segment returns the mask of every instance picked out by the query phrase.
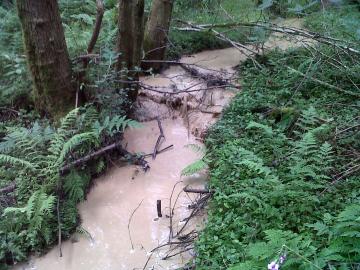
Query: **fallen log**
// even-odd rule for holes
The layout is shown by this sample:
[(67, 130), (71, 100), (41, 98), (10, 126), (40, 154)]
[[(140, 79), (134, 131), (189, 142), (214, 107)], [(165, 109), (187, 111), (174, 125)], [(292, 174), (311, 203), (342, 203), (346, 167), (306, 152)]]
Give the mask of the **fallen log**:
[(197, 78), (201, 78), (202, 80), (206, 81), (208, 87), (209, 86), (222, 86), (231, 84), (230, 81), (214, 74), (208, 73), (207, 74), (205, 73), (200, 72), (197, 68), (192, 67), (189, 65), (182, 63), (179, 65), (192, 76)]
[(210, 190), (204, 189), (198, 189), (190, 188), (187, 186), (183, 188), (184, 192), (191, 193), (203, 194), (207, 194), (212, 193)]
[(117, 149), (122, 156), (128, 156), (131, 162), (137, 165), (141, 165), (144, 171), (147, 171), (150, 167), (143, 157), (135, 155), (129, 152), (122, 147), (121, 142), (117, 142), (102, 148), (97, 151), (90, 154), (84, 157), (78, 159), (64, 166), (60, 169), (60, 174), (62, 175), (66, 172), (70, 170), (72, 168), (81, 165), (90, 160), (96, 157), (104, 154), (112, 150)]

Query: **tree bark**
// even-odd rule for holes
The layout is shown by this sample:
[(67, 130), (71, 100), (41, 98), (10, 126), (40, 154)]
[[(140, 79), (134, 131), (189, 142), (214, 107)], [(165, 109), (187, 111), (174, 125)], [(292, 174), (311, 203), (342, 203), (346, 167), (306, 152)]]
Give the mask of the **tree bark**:
[(61, 20), (59, 10), (58, 4), (56, 0), (17, 0), (16, 2), (19, 16), (22, 27), (24, 43), (28, 64), (34, 85), (34, 96), (36, 108), (41, 112), (49, 113), (51, 117), (56, 119), (64, 115), (75, 103), (75, 89), (71, 81), (71, 67)]
[(130, 81), (138, 81), (139, 75), (139, 70), (141, 62), (144, 27), (144, 0), (119, 0), (119, 7), (118, 30), (117, 47), (117, 51), (119, 54), (116, 69), (118, 73), (118, 78), (124, 82), (119, 84), (119, 88), (121, 88), (127, 92), (129, 98), (133, 103), (136, 99), (138, 94), (138, 83), (133, 83)]
[[(165, 56), (166, 49), (169, 29), (171, 20), (173, 5), (174, 0), (153, 0), (150, 15), (147, 24), (144, 38), (144, 42), (145, 60), (164, 60)], [(142, 68), (147, 69), (152, 68), (157, 72), (161, 67), (162, 63), (158, 62), (159, 63), (144, 63)]]

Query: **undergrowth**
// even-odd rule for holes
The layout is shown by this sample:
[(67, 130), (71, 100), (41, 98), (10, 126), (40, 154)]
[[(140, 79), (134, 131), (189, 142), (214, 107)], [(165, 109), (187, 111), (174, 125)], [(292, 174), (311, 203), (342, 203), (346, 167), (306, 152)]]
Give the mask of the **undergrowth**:
[(103, 156), (94, 159), (65, 171), (64, 166), (70, 164), (76, 160), (94, 152), (94, 150), (120, 140), (126, 127), (131, 126), (136, 126), (136, 122), (127, 119), (123, 116), (110, 116), (102, 117), (92, 105), (85, 108), (79, 108), (69, 112), (57, 127), (45, 121), (38, 121), (31, 124), (27, 127), (7, 127), (5, 136), (0, 143), (0, 189), (7, 186), (16, 185), (16, 190), (0, 195), (0, 265), (11, 264), (26, 259), (30, 252), (36, 252), (41, 253), (58, 240), (58, 228), (59, 216), (62, 237), (67, 238), (77, 229), (79, 218), (77, 204), (84, 200), (90, 184), (91, 177), (99, 174), (105, 170), (108, 162)]
[[(261, 59), (264, 68), (260, 71), (249, 60), (241, 66), (240, 72), (243, 79), (243, 90), (226, 110), (222, 118), (212, 129), (206, 143), (208, 150), (206, 158), (209, 162), (211, 176), (210, 187), (215, 193), (210, 206), (208, 223), (197, 244), (199, 269), (265, 269), (272, 261), (283, 269), (356, 269), (360, 258), (358, 224), (360, 205), (359, 197), (360, 193), (359, 164), (360, 135), (358, 127), (360, 106), (358, 95), (360, 56), (336, 52), (347, 69), (333, 67), (334, 50), (320, 46), (316, 52), (303, 49), (292, 49), (287, 52), (273, 51)], [(324, 86), (291, 71), (288, 67), (353, 92), (353, 97)]]

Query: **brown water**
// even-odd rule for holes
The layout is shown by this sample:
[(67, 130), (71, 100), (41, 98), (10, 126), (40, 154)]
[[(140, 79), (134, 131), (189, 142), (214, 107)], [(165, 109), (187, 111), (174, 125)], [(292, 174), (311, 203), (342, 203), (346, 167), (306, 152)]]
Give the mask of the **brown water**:
[[(65, 241), (62, 245), (63, 256), (59, 258), (59, 249), (55, 247), (42, 257), (32, 257), (28, 263), (16, 266), (15, 269), (64, 270), (113, 269), (143, 269), (148, 259), (146, 269), (177, 269), (191, 259), (193, 254), (191, 250), (167, 260), (161, 260), (169, 250), (168, 246), (153, 253), (149, 252), (161, 244), (167, 243), (169, 239), (169, 199), (175, 184), (172, 201), (180, 193), (175, 209), (172, 225), (175, 232), (181, 225), (190, 212), (187, 206), (196, 198), (180, 192), (184, 186), (204, 187), (206, 180), (206, 172), (183, 178), (180, 171), (186, 166), (199, 158), (198, 154), (185, 146), (194, 143), (202, 146), (201, 141), (209, 126), (216, 122), (222, 110), (239, 90), (236, 86), (225, 89), (215, 88), (210, 90), (179, 94), (178, 95), (166, 94), (167, 99), (161, 101), (165, 95), (144, 89), (139, 99), (136, 117), (142, 121), (161, 117), (166, 139), (161, 148), (173, 144), (173, 148), (158, 155), (155, 160), (148, 158), (151, 169), (145, 173), (133, 165), (116, 165), (102, 177), (96, 180), (96, 184), (89, 193), (86, 201), (79, 205), (82, 222), (81, 226), (91, 234), (92, 239), (81, 236), (74, 236), (72, 240)], [(192, 56), (185, 56), (179, 61), (190, 64), (196, 64), (196, 68), (203, 73), (214, 74), (228, 79), (233, 84), (236, 80), (236, 73), (233, 68), (247, 57), (234, 47), (221, 50), (205, 51)], [(141, 78), (144, 84), (155, 87), (160, 91), (166, 93), (188, 89), (192, 90), (206, 88), (207, 82), (193, 78), (179, 66), (172, 66), (157, 76)], [(159, 134), (157, 121), (145, 121), (141, 129), (126, 130), (124, 143), (129, 151), (151, 153)], [(284, 40), (281, 35), (272, 36), (265, 46), (286, 48), (292, 45), (299, 46), (294, 41)], [(200, 229), (206, 216), (201, 215), (191, 220), (187, 230)], [(157, 218), (156, 200), (162, 200), (163, 218)], [(179, 99), (179, 106), (175, 108), (171, 103), (175, 98)], [(184, 182), (176, 184), (180, 179)]]
[[(162, 146), (175, 145), (172, 149), (158, 155), (155, 160), (149, 159), (151, 170), (145, 173), (134, 166), (113, 167), (106, 175), (96, 180), (96, 185), (88, 195), (87, 200), (79, 205), (80, 214), (82, 219), (82, 226), (92, 235), (93, 240), (83, 237), (78, 237), (77, 241), (67, 241), (62, 244), (63, 255), (60, 259), (58, 249), (54, 248), (44, 256), (39, 258), (32, 258), (28, 265), (19, 267), (19, 269), (50, 269), (54, 270), (71, 269), (143, 269), (151, 250), (160, 244), (166, 243), (169, 238), (169, 219), (164, 216), (169, 213), (169, 198), (175, 183), (182, 179), (184, 181), (175, 188), (173, 199), (174, 200), (184, 185), (204, 186), (206, 175), (200, 174), (190, 177), (180, 178), (180, 172), (184, 167), (199, 157), (195, 152), (185, 146), (190, 143), (196, 143), (192, 137), (188, 138), (186, 129), (179, 120), (166, 120), (162, 122), (166, 140)], [(128, 130), (125, 134), (125, 141), (129, 151), (152, 153), (159, 131), (156, 121), (144, 123), (143, 128)], [(161, 260), (164, 250), (153, 254), (148, 264), (149, 268), (153, 266), (157, 269), (170, 269), (178, 267), (189, 259), (189, 254), (185, 253), (171, 260)], [(173, 222), (174, 232), (182, 224), (181, 220), (187, 217), (191, 211), (186, 207), (191, 201), (183, 192), (178, 201)], [(156, 200), (162, 199), (163, 217), (157, 218)], [(139, 207), (131, 219), (130, 230), (133, 246), (130, 240), (128, 226), (130, 217), (138, 205)], [(201, 224), (201, 216), (192, 221)], [(189, 228), (194, 228), (195, 224), (190, 224)]]

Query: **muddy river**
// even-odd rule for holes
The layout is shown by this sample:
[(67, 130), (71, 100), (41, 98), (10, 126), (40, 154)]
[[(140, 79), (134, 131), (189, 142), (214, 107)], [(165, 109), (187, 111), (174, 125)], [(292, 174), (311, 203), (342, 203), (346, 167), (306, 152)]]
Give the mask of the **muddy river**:
[[(186, 146), (190, 144), (202, 145), (202, 140), (209, 126), (215, 123), (223, 109), (241, 88), (235, 84), (238, 80), (234, 68), (247, 57), (234, 47), (222, 50), (206, 51), (190, 56), (183, 57), (180, 61), (204, 74), (208, 74), (224, 78), (229, 85), (225, 88), (209, 85), (209, 81), (191, 76), (188, 71), (178, 65), (172, 66), (155, 76), (142, 78), (142, 82), (149, 88), (141, 91), (135, 115), (142, 123), (142, 128), (125, 131), (124, 145), (130, 152), (152, 153), (160, 132), (155, 118), (161, 119), (165, 137), (160, 149), (172, 144), (173, 147), (162, 153), (157, 155), (156, 159), (147, 158), (151, 169), (145, 173), (138, 166), (114, 163), (111, 169), (103, 176), (97, 179), (86, 200), (79, 207), (82, 222), (80, 226), (92, 236), (76, 234), (69, 240), (62, 243), (62, 257), (59, 257), (59, 248), (55, 247), (42, 257), (31, 257), (28, 263), (15, 266), (14, 269), (65, 270), (114, 269), (177, 269), (193, 259), (194, 254), (192, 243), (176, 249), (171, 245), (166, 245), (169, 241), (176, 242), (176, 238), (169, 237), (171, 227), (174, 236), (183, 226), (192, 210), (188, 207), (201, 195), (182, 192), (183, 188), (188, 185), (194, 188), (204, 188), (206, 184), (206, 173), (202, 172), (186, 177), (181, 177), (181, 170), (202, 156)], [(182, 233), (194, 235), (202, 227), (206, 217), (205, 213), (199, 212), (196, 218), (190, 219)], [(290, 42), (274, 35), (269, 41), (267, 45), (272, 47), (277, 46), (284, 48), (289, 47)], [(161, 200), (162, 217), (158, 218), (157, 207), (157, 200)], [(157, 247), (166, 244), (161, 249)]]

